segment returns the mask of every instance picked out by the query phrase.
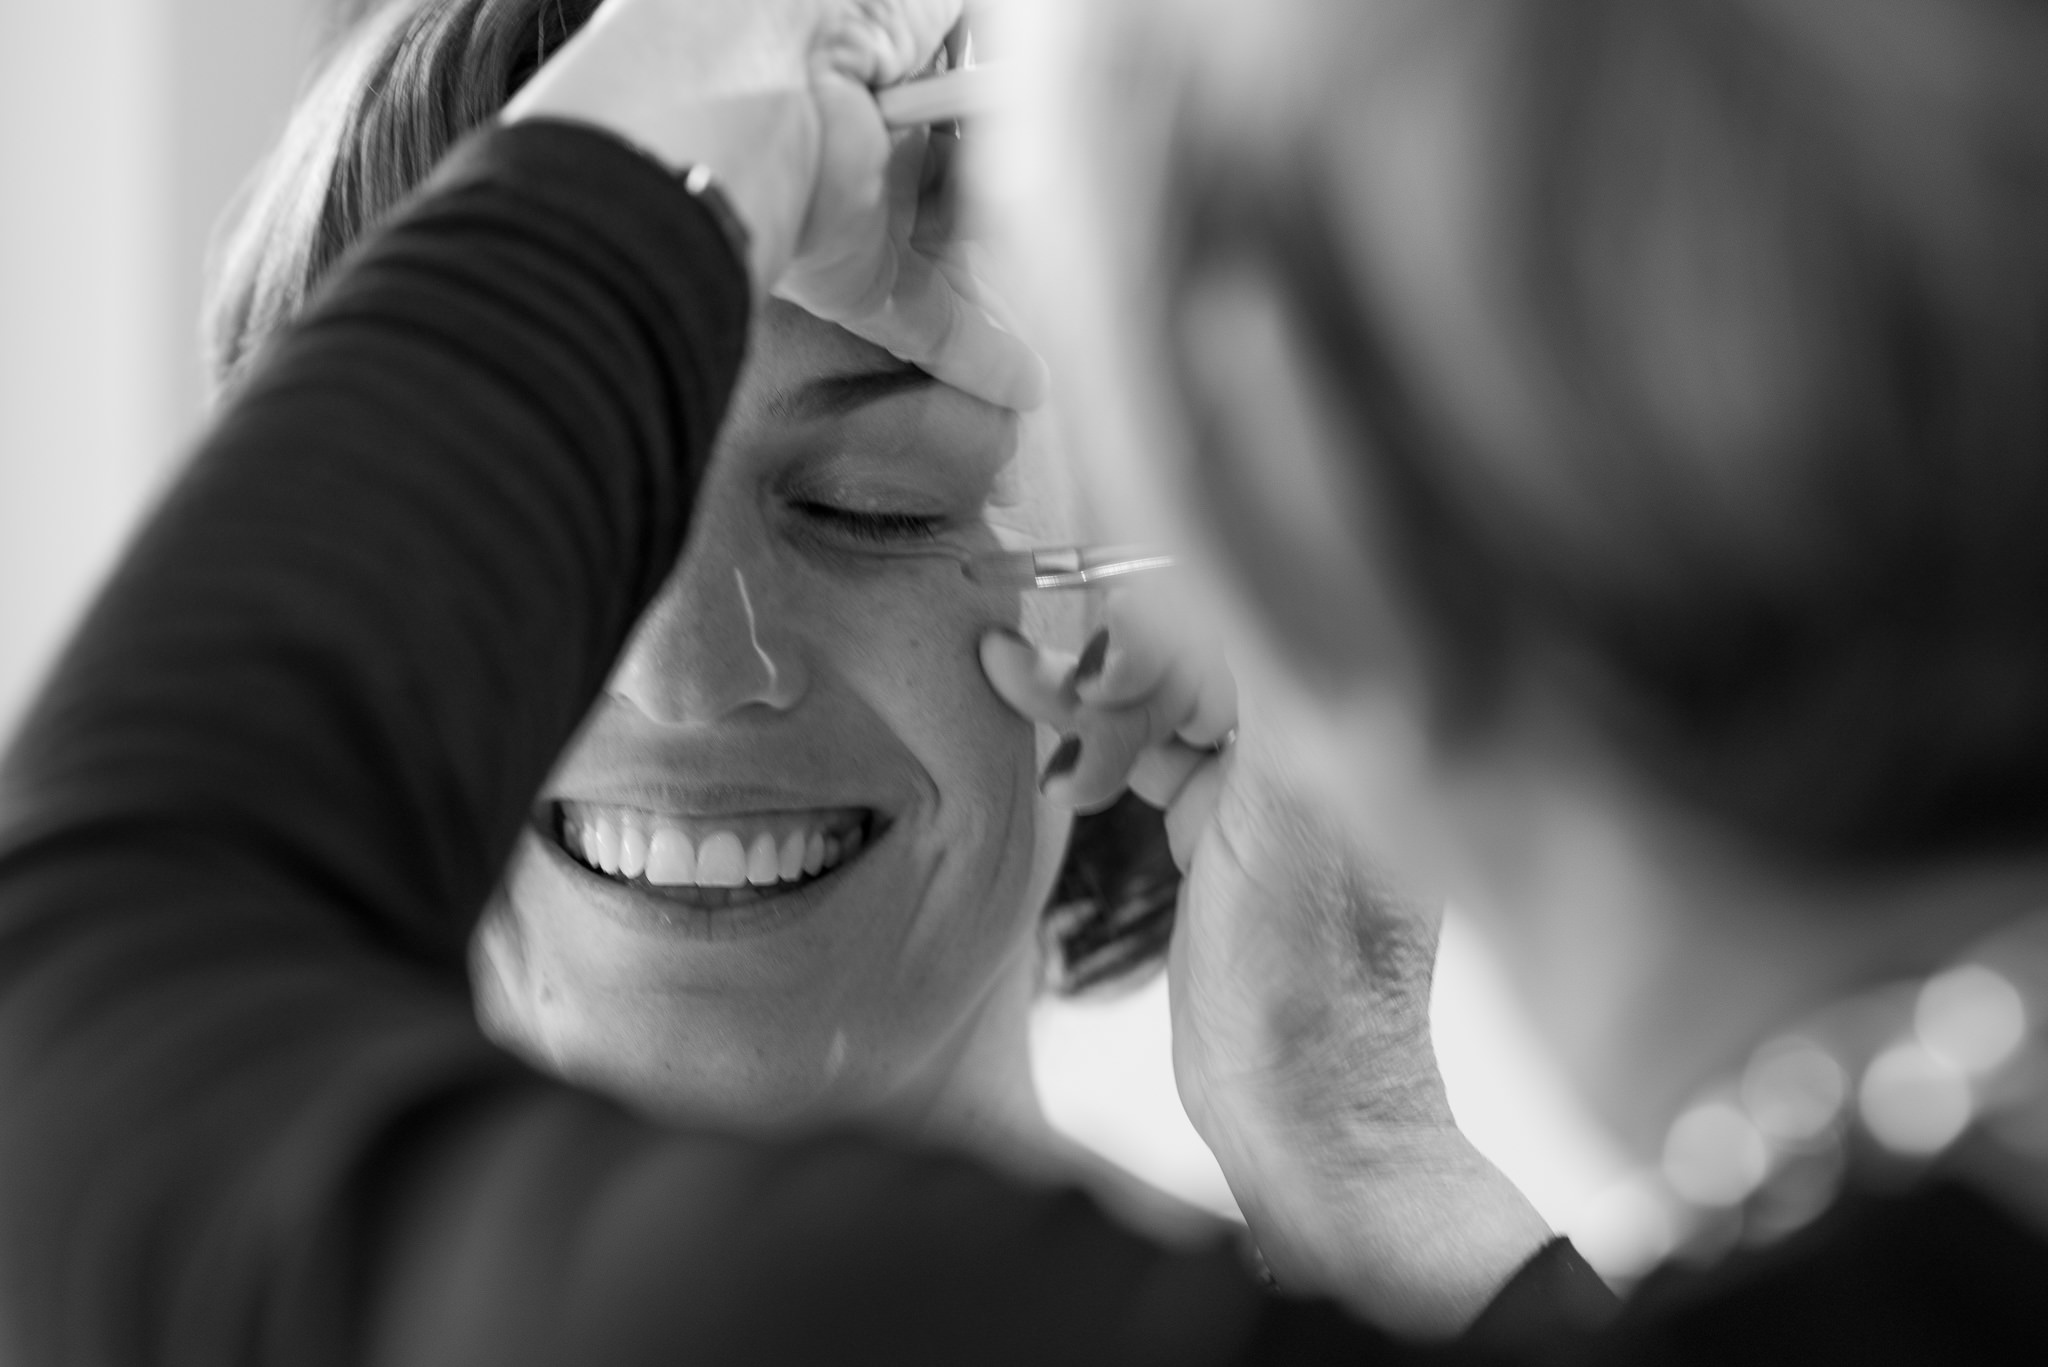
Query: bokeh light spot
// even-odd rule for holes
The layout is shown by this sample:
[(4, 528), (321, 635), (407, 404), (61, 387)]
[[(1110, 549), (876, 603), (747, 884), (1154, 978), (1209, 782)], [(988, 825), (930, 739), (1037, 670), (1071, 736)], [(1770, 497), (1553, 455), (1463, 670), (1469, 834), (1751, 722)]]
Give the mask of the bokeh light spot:
[(2028, 1024), (2021, 994), (2004, 976), (1980, 965), (1965, 965), (1940, 974), (1925, 984), (1916, 1003), (1915, 1029), (1922, 1046), (1965, 1074), (1980, 1076), (1996, 1069), (2010, 1058), (2023, 1041)]
[(1972, 1100), (1968, 1080), (1956, 1066), (1916, 1042), (1897, 1045), (1878, 1056), (1865, 1073), (1860, 1090), (1860, 1108), (1865, 1123), (1880, 1143), (1900, 1154), (1922, 1156), (1938, 1152), (1961, 1134), (1971, 1118)]
[(1756, 1189), (1766, 1175), (1769, 1154), (1764, 1138), (1746, 1114), (1731, 1102), (1719, 1100), (1700, 1104), (1685, 1112), (1673, 1125), (1667, 1137), (1663, 1159), (1665, 1178), (1679, 1196), (1699, 1206), (1724, 1207), (1739, 1203)]
[(1834, 1121), (1847, 1099), (1849, 1087), (1847, 1075), (1834, 1058), (1813, 1041), (1796, 1036), (1771, 1042), (1755, 1053), (1741, 1081), (1741, 1097), (1744, 1109), (1761, 1132), (1773, 1142), (1788, 1144), (1805, 1143), (1821, 1135)]

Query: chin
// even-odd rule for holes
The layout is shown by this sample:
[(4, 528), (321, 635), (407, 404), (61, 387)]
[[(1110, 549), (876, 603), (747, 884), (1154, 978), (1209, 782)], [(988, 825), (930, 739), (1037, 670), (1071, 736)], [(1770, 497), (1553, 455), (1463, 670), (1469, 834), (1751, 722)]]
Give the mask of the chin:
[(868, 827), (836, 863), (794, 886), (745, 896), (673, 898), (589, 868), (537, 822), (514, 857), (503, 896), (479, 929), (475, 966), (480, 1014), (488, 1034), (548, 1071), (601, 1092), (654, 1120), (767, 1132), (885, 1118), (893, 1111), (914, 1111), (925, 1084), (968, 1032), (990, 985), (1026, 936), (1014, 916), (999, 925), (928, 914), (930, 905), (989, 906), (991, 897), (951, 896), (932, 888), (939, 871), (921, 846), (939, 843), (903, 822)]

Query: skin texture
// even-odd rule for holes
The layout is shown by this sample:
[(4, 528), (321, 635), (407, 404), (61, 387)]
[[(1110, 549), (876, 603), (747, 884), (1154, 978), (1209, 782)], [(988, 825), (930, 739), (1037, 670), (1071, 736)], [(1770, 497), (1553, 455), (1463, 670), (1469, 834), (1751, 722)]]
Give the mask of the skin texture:
[(556, 1068), (600, 1085), (650, 1112), (760, 1127), (847, 1117), (884, 1118), (917, 1131), (1003, 1143), (1046, 1143), (1025, 1067), (1025, 1015), (1038, 980), (1036, 925), (1065, 841), (1069, 818), (1037, 793), (1041, 744), (983, 681), (972, 646), (989, 627), (1021, 625), (1020, 597), (975, 586), (944, 556), (885, 556), (918, 540), (900, 534), (878, 548), (816, 508), (939, 516), (934, 545), (994, 549), (998, 533), (1048, 540), (1072, 526), (1065, 492), (1044, 452), (1019, 441), (1019, 418), (910, 372), (877, 348), (785, 304), (769, 303), (702, 494), (688, 552), (646, 616), (545, 796), (699, 815), (859, 806), (875, 808), (889, 824), (881, 839), (809, 890), (719, 912), (695, 910), (605, 878), (570, 860), (553, 838), (545, 805), (511, 865), (503, 897), (479, 937), (482, 994), (493, 1029)]

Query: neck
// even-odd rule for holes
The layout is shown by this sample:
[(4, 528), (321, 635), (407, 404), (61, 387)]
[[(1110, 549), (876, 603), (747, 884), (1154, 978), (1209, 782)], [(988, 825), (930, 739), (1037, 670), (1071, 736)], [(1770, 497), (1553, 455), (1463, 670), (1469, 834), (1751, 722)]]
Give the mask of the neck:
[(1030, 1066), (1029, 1024), (1039, 985), (1036, 957), (1027, 953), (1002, 973), (968, 1023), (920, 1075), (920, 1081), (898, 1095), (883, 1114), (896, 1133), (975, 1157), (1022, 1181), (1036, 1185), (1084, 1187), (1115, 1218), (1154, 1239), (1180, 1247), (1204, 1247), (1228, 1227), (1218, 1218), (1158, 1189), (1051, 1127), (1041, 1108)]
[(1031, 1075), (1028, 1023), (1036, 990), (1036, 963), (1028, 949), (1006, 963), (974, 1010), (909, 1083), (882, 1107), (883, 1120), (895, 1131), (927, 1143), (968, 1153), (1020, 1176), (1043, 1178), (1063, 1142), (1045, 1119)]

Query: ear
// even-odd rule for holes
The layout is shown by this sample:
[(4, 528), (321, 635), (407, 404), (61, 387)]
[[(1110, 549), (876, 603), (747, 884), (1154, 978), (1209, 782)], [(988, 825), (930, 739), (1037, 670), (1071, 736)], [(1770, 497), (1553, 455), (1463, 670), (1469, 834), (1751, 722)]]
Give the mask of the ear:
[(1185, 279), (1172, 337), (1191, 447), (1183, 458), (1181, 502), (1212, 548), (1212, 558), (1261, 642), (1300, 683), (1327, 697), (1341, 696), (1402, 668), (1405, 657), (1374, 544), (1377, 515), (1355, 433), (1340, 419), (1276, 282), (1264, 267), (1241, 258), (1207, 265)]

